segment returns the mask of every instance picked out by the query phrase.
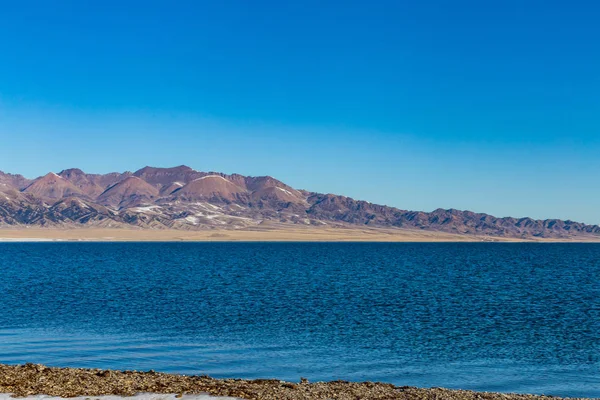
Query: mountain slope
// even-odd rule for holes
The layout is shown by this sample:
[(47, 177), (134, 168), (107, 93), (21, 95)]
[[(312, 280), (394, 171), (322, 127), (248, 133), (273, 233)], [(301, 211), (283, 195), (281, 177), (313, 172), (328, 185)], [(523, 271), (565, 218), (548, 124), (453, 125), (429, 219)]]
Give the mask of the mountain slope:
[(101, 194), (104, 190), (103, 186), (96, 182), (96, 176), (86, 174), (80, 169), (73, 168), (71, 169), (64, 170), (57, 174), (72, 183), (75, 186), (85, 195), (91, 198), (94, 198)]
[(111, 186), (100, 194), (96, 199), (99, 204), (117, 207), (129, 207), (151, 202), (159, 195), (159, 190), (143, 180), (135, 176), (131, 176)]
[(183, 165), (178, 167), (166, 168), (157, 168), (148, 166), (136, 171), (133, 175), (156, 187), (161, 188), (170, 185), (175, 182), (186, 184), (202, 176), (203, 174), (188, 167)]
[(20, 190), (24, 188), (30, 184), (29, 180), (20, 175), (7, 174), (0, 171), (0, 189), (5, 188), (15, 188)]
[(207, 175), (202, 177), (195, 179), (179, 189), (173, 192), (171, 195), (181, 199), (194, 200), (206, 200), (218, 202), (230, 202), (238, 200), (242, 200), (247, 197), (247, 190), (239, 186), (222, 176), (218, 175)]
[(121, 227), (132, 226), (151, 229), (168, 229), (194, 230), (219, 228), (238, 229), (261, 225), (283, 227), (293, 225), (325, 225), (331, 228), (356, 227), (360, 226), (446, 232), (456, 234), (526, 239), (531, 238), (600, 238), (600, 226), (553, 219), (539, 220), (528, 218), (499, 218), (486, 214), (467, 211), (438, 209), (431, 212), (409, 211), (362, 201), (339, 195), (315, 193), (296, 189), (271, 177), (249, 177), (237, 174), (230, 175), (213, 172), (200, 172), (186, 166), (169, 168), (145, 167), (133, 173), (88, 174), (76, 168), (64, 170), (57, 174), (51, 173), (31, 181), (19, 175), (0, 173), (0, 226), (82, 226)]
[(23, 192), (32, 194), (38, 197), (50, 199), (60, 199), (68, 196), (77, 195), (83, 195), (82, 191), (69, 181), (54, 173), (51, 172), (46, 175), (37, 179), (23, 190)]

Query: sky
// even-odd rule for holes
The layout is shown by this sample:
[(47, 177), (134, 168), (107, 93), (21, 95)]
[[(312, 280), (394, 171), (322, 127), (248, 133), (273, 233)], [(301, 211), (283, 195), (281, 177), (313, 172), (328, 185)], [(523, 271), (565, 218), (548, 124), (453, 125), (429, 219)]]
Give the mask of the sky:
[(600, 24), (600, 3), (593, 1), (465, 1), (459, 0), (381, 1), (232, 1), (27, 1), (0, 1), (0, 170), (32, 177), (76, 166), (90, 173), (136, 170), (147, 165), (164, 167), (185, 164), (198, 170), (273, 176), (297, 188), (344, 195), (404, 209), (429, 211), (439, 208), (467, 209), (502, 216), (569, 219), (600, 224)]

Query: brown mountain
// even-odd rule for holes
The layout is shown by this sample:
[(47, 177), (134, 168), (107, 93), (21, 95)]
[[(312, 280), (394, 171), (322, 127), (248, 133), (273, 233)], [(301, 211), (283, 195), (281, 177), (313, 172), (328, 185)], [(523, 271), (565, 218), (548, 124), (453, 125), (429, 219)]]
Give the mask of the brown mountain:
[(203, 174), (196, 171), (189, 167), (183, 165), (178, 167), (166, 168), (157, 168), (148, 166), (136, 171), (133, 175), (140, 178), (149, 183), (159, 188), (173, 184), (175, 182), (186, 184), (197, 178), (201, 177)]
[(46, 175), (37, 179), (23, 190), (23, 192), (31, 194), (41, 198), (54, 199), (60, 199), (68, 196), (77, 195), (83, 195), (82, 191), (69, 181), (54, 173), (52, 171)]
[(298, 192), (294, 190), (293, 191), (277, 186), (272, 186), (252, 192), (252, 198), (256, 200), (269, 200), (284, 203), (306, 203), (305, 198)]
[(364, 226), (448, 232), (459, 234), (514, 238), (600, 238), (600, 226), (553, 219), (539, 220), (528, 218), (500, 218), (485, 214), (467, 211), (438, 209), (431, 212), (408, 211), (358, 200), (339, 195), (315, 193), (296, 189), (272, 177), (248, 177), (243, 175), (196, 171), (186, 165), (172, 168), (145, 167), (133, 173), (88, 174), (76, 168), (64, 170), (57, 174), (51, 173), (31, 181), (19, 175), (0, 173), (0, 226), (63, 226), (80, 225), (110, 227), (134, 226), (152, 229), (210, 229), (216, 227), (234, 229), (249, 227), (269, 222), (281, 225), (326, 225), (330, 227)]
[(105, 207), (83, 199), (75, 197), (68, 197), (52, 205), (49, 210), (53, 213), (56, 220), (60, 220), (64, 218), (77, 223), (84, 224), (92, 222), (110, 221), (115, 214), (114, 212)]
[(136, 206), (145, 203), (152, 202), (159, 196), (159, 190), (143, 180), (135, 176), (131, 176), (111, 186), (98, 196), (96, 200), (99, 204), (117, 207), (125, 207)]
[(106, 189), (107, 188), (133, 175), (131, 172), (128, 171), (123, 173), (115, 172), (104, 174), (96, 174), (92, 176), (94, 176), (94, 180), (97, 184)]
[(253, 194), (253, 199), (271, 200), (272, 201), (298, 203), (306, 203), (306, 196), (301, 192), (269, 176), (264, 176), (262, 177), (250, 177), (246, 178), (246, 185)]
[(85, 174), (82, 170), (75, 168), (65, 170), (61, 171), (58, 175), (68, 180), (81, 190), (85, 195), (93, 199), (97, 197), (105, 191), (109, 187), (119, 182), (132, 175), (130, 172), (120, 173), (96, 174)]
[(172, 193), (172, 196), (190, 200), (205, 200), (221, 202), (229, 202), (239, 200), (244, 201), (247, 197), (247, 190), (237, 185), (221, 175), (206, 175), (190, 182), (181, 188)]
[(177, 190), (180, 189), (186, 185), (182, 182), (176, 181), (168, 184), (166, 184), (160, 188), (160, 194), (164, 196), (167, 196), (171, 194)]
[(20, 190), (24, 188), (30, 184), (30, 181), (21, 175), (5, 174), (7, 173), (0, 172), (0, 189), (9, 187), (11, 188), (15, 188)]
[(62, 170), (58, 175), (63, 178), (70, 182), (79, 189), (82, 193), (91, 198), (95, 198), (102, 193), (105, 189), (103, 186), (97, 183), (97, 176), (90, 174), (85, 174), (81, 169), (71, 168), (73, 169)]

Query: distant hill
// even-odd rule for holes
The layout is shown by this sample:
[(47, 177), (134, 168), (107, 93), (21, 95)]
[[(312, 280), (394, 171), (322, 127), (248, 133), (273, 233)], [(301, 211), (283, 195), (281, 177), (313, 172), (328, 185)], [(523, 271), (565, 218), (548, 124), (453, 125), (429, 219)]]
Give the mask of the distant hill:
[(280, 226), (305, 225), (336, 227), (363, 226), (438, 231), (459, 234), (514, 238), (557, 238), (600, 237), (600, 226), (555, 219), (539, 220), (528, 218), (500, 218), (485, 214), (467, 211), (438, 209), (432, 212), (408, 211), (332, 194), (324, 194), (295, 189), (272, 177), (250, 177), (236, 174), (230, 175), (214, 172), (201, 172), (186, 166), (169, 168), (146, 167), (132, 173), (89, 174), (74, 168), (29, 180), (20, 175), (0, 173), (0, 226), (37, 226), (60, 227), (79, 226), (120, 227), (133, 226), (142, 228), (195, 230), (221, 228), (238, 229), (270, 223)]
[(73, 195), (80, 195), (84, 193), (70, 181), (52, 172), (51, 172), (44, 176), (36, 179), (29, 185), (23, 189), (23, 192), (31, 194), (40, 198), (51, 199), (61, 199)]

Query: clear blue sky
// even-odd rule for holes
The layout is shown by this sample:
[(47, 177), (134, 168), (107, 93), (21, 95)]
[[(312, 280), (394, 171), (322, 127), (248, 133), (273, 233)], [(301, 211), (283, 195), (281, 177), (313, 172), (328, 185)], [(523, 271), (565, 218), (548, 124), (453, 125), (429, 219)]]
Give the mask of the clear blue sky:
[(327, 1), (60, 1), (24, 1), (0, 2), (0, 170), (34, 176), (71, 167), (97, 172), (186, 164), (196, 169), (274, 176), (298, 188), (336, 193), (407, 209), (431, 211), (437, 207), (467, 209), (499, 215), (569, 218), (590, 223), (600, 223), (600, 3), (593, 1)]

